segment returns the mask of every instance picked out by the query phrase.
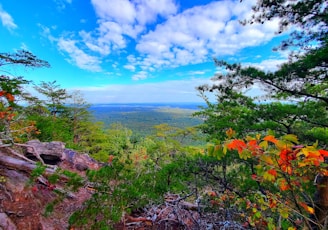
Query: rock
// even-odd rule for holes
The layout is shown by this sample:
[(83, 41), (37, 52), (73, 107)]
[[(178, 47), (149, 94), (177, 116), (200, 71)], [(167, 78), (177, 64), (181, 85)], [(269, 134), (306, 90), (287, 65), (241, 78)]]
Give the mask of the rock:
[(85, 164), (83, 164), (77, 163), (75, 166), (76, 169), (80, 171), (85, 171), (89, 169), (89, 167)]
[[(62, 142), (57, 141), (49, 142), (41, 142), (38, 140), (31, 140), (26, 143), (26, 145), (33, 146), (40, 156), (45, 162), (46, 163), (54, 165), (61, 161), (65, 148), (65, 144)], [(34, 149), (32, 148), (27, 147), (26, 150), (25, 155), (30, 158), (35, 155), (34, 153)]]
[[(95, 170), (101, 168), (102, 164), (94, 160), (87, 154), (82, 154), (66, 148), (63, 142), (41, 142), (37, 140), (33, 140), (23, 144), (15, 145), (16, 148), (6, 147), (0, 148), (0, 175), (1, 179), (0, 186), (0, 230), (32, 229), (49, 230), (64, 230), (69, 228), (68, 220), (72, 213), (80, 209), (85, 201), (91, 197), (92, 193), (87, 187), (82, 187), (75, 191), (67, 191), (63, 188), (67, 182), (67, 178), (63, 176), (53, 185), (47, 183), (47, 177), (55, 173), (57, 167), (47, 167), (43, 173), (43, 177), (39, 177), (34, 181), (30, 182), (30, 174), (37, 166), (37, 162), (43, 160), (47, 164), (56, 165), (62, 169), (76, 173), (85, 178), (86, 170), (91, 169)], [(56, 202), (50, 216), (44, 216), (46, 207)], [(58, 191), (68, 192), (69, 197), (65, 197), (61, 200), (54, 188)], [(19, 152), (17, 147), (21, 147), (23, 152)], [(22, 157), (22, 153), (27, 157)], [(38, 160), (37, 156), (42, 156)]]
[(75, 169), (79, 171), (85, 171), (89, 169), (94, 170), (95, 170), (99, 169), (102, 165), (98, 162), (96, 161), (87, 154), (81, 154), (69, 149), (65, 149), (63, 153), (63, 155), (61, 159), (64, 164), (68, 164), (72, 169)]
[(21, 193), (24, 189), (26, 185), (26, 180), (27, 182), (29, 178), (25, 175), (22, 173), (15, 171), (17, 170), (12, 170), (8, 169), (7, 170), (3, 170), (2, 175), (5, 176), (6, 180), (5, 187), (6, 185), (7, 190), (8, 190), (14, 193)]
[(45, 218), (42, 216), (40, 216), (40, 220), (38, 228), (41, 230), (56, 230), (56, 229), (53, 225), (53, 224), (49, 219)]
[(12, 221), (7, 215), (6, 213), (0, 213), (0, 229), (9, 230), (16, 230), (17, 228), (16, 226)]

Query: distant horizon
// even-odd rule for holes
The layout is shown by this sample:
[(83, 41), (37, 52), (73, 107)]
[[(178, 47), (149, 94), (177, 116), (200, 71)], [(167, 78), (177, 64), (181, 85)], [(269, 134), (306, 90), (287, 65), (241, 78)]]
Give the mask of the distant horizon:
[(163, 103), (165, 102), (142, 102), (134, 103), (128, 102), (130, 103), (106, 103), (90, 104), (90, 109), (92, 110), (93, 108), (97, 109), (102, 108), (106, 109), (107, 108), (138, 108), (159, 108), (167, 107), (171, 108), (188, 109), (193, 109), (193, 110), (200, 107), (201, 106), (205, 106), (206, 104), (207, 103), (197, 102), (169, 102)]
[(207, 104), (204, 102), (110, 102), (106, 103), (91, 103), (89, 104), (96, 105), (110, 105), (114, 104), (112, 105), (121, 104)]

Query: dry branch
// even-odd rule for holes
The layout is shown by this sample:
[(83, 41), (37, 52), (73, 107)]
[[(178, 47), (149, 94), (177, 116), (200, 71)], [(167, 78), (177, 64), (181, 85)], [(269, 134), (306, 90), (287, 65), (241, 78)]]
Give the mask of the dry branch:
[[(30, 172), (34, 170), (37, 166), (36, 163), (28, 159), (29, 161), (19, 159), (4, 155), (0, 155), (0, 164), (9, 168), (18, 170), (23, 171)], [(54, 174), (56, 172), (54, 169), (46, 168), (44, 173), (46, 176)]]

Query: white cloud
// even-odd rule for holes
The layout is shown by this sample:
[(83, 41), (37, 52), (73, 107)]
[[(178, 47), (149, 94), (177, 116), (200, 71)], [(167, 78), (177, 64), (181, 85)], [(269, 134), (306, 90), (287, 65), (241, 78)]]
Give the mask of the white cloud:
[(187, 74), (190, 75), (203, 75), (207, 72), (205, 71), (191, 71)]
[(15, 24), (13, 19), (11, 15), (5, 11), (3, 9), (0, 3), (0, 19), (2, 23), (3, 26), (9, 30), (13, 30), (17, 28), (18, 26)]
[(264, 60), (259, 63), (245, 63), (242, 65), (247, 66), (252, 66), (257, 68), (263, 71), (268, 72), (272, 72), (278, 70), (279, 66), (280, 66), (288, 61), (288, 59), (268, 59)]
[(148, 77), (148, 73), (145, 71), (141, 71), (137, 73), (132, 76), (132, 80), (137, 80), (135, 81), (139, 80), (143, 80), (147, 78)]
[(110, 21), (114, 21), (114, 20), (121, 23), (133, 23), (135, 19), (136, 13), (136, 11), (133, 5), (133, 3), (128, 0), (91, 0), (92, 3), (98, 16), (103, 19), (106, 19)]
[(99, 72), (101, 71), (100, 62), (98, 58), (87, 54), (77, 46), (77, 42), (73, 40), (61, 38), (59, 38), (58, 43), (58, 48), (68, 54), (70, 58), (69, 57), (68, 61), (82, 69), (83, 69), (94, 72)]
[[(161, 70), (165, 68), (172, 68), (205, 62), (211, 62), (213, 56), (233, 55), (244, 48), (261, 45), (271, 40), (278, 28), (278, 23), (275, 19), (264, 24), (243, 26), (238, 22), (252, 15), (251, 7), (256, 0), (238, 2), (230, 0), (216, 1), (203, 5), (193, 7), (180, 12), (175, 0), (90, 0), (97, 17), (97, 28), (89, 31), (85, 30), (73, 33), (74, 39), (65, 40), (63, 34), (61, 39), (57, 39), (58, 47), (70, 55), (70, 62), (81, 68), (93, 71), (101, 71), (100, 64), (102, 59), (113, 59), (118, 55), (127, 55), (119, 60), (120, 64), (116, 68), (123, 68), (135, 73), (131, 79), (136, 80), (142, 80), (151, 76), (151, 72)], [(49, 39), (55, 40), (48, 31), (44, 30), (48, 35)], [(124, 64), (121, 60), (127, 60)]]
[(137, 69), (136, 68), (134, 65), (125, 65), (124, 68), (129, 70), (133, 72)]
[(211, 56), (226, 55), (231, 55), (246, 47), (256, 46), (268, 41), (274, 36), (279, 24), (274, 20), (264, 25), (242, 26), (238, 21), (251, 12), (251, 4), (242, 2), (243, 3), (228, 1), (218, 1), (205, 5), (191, 8), (177, 15), (170, 16), (164, 23), (157, 25), (155, 29), (142, 36), (136, 47), (137, 51), (141, 53), (144, 58), (141, 62), (145, 62), (148, 67), (166, 65), (171, 67), (199, 63), (210, 60)]
[(134, 1), (124, 0), (91, 0), (92, 4), (99, 19), (98, 22), (98, 28), (90, 32), (83, 31), (79, 33), (90, 50), (98, 52), (102, 55), (109, 55), (112, 51), (126, 48), (129, 39), (137, 39), (138, 35), (146, 30), (146, 25), (155, 22), (158, 16), (165, 18), (172, 14), (176, 13), (177, 7), (172, 0), (138, 0)]
[(122, 24), (137, 24), (144, 25), (151, 22), (155, 21), (157, 16), (167, 17), (169, 15), (176, 13), (177, 7), (172, 0), (137, 0), (133, 1), (125, 0), (91, 0), (92, 3), (98, 16), (103, 20), (108, 21), (113, 21)]
[(71, 4), (72, 2), (72, 0), (53, 0), (57, 6), (57, 9), (60, 10), (64, 10), (66, 8), (66, 4)]

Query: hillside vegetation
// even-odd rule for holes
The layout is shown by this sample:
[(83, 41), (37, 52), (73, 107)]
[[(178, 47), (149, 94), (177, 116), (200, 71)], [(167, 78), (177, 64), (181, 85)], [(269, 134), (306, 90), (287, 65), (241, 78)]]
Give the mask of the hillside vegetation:
[[(24, 145), (28, 140), (37, 139), (41, 141), (61, 141), (66, 143), (67, 148), (86, 153), (103, 164), (98, 170), (87, 170), (85, 181), (65, 171), (64, 177), (72, 176), (68, 184), (75, 189), (88, 186), (92, 189), (92, 196), (69, 218), (70, 229), (118, 229), (118, 225), (125, 229), (129, 227), (128, 220), (144, 223), (143, 228), (151, 229), (156, 222), (156, 218), (170, 207), (172, 217), (158, 223), (157, 228), (192, 229), (217, 229), (225, 222), (241, 229), (328, 229), (328, 195), (328, 90), (327, 5), (325, 1), (270, 1), (262, 0), (254, 8), (254, 15), (243, 23), (261, 23), (277, 16), (280, 20), (280, 33), (292, 27), (296, 30), (277, 49), (291, 48), (290, 60), (271, 73), (249, 66), (217, 60), (214, 64), (226, 70), (213, 77), (213, 84), (200, 86), (197, 90), (206, 104), (192, 116), (201, 118), (203, 122), (184, 127), (165, 122), (154, 125), (155, 121), (171, 121), (182, 123), (188, 118), (179, 113), (159, 111), (152, 111), (149, 121), (145, 121), (142, 112), (132, 121), (129, 113), (115, 115), (119, 122), (95, 122), (89, 111), (89, 106), (77, 92), (70, 94), (56, 82), (43, 82), (33, 87), (47, 99), (41, 100), (25, 91), (27, 85), (33, 85), (22, 77), (7, 75), (0, 76), (0, 152), (5, 157), (4, 150)], [(27, 50), (15, 53), (0, 53), (0, 67), (6, 65), (33, 67), (50, 67), (47, 62), (39, 59)], [(41, 174), (51, 182), (45, 171), (48, 167), (39, 156), (35, 156), (39, 162), (38, 167), (31, 173), (32, 181), (31, 188)], [(267, 93), (260, 98), (247, 97), (246, 90), (253, 86), (260, 87)], [(153, 127), (152, 133), (139, 135), (127, 125), (132, 125), (139, 131)], [(0, 172), (0, 190), (5, 191), (6, 177)], [(190, 144), (187, 140), (206, 140), (206, 145)], [(208, 100), (208, 94), (215, 94), (216, 102)], [(193, 214), (189, 221), (183, 219), (186, 213)], [(181, 211), (183, 201), (188, 206), (187, 211)], [(28, 104), (24, 107), (19, 105), (20, 100)], [(145, 214), (151, 210), (154, 214), (150, 217)], [(144, 215), (139, 220), (136, 215)], [(160, 203), (166, 206), (159, 209)], [(46, 213), (51, 216), (51, 210)]]

